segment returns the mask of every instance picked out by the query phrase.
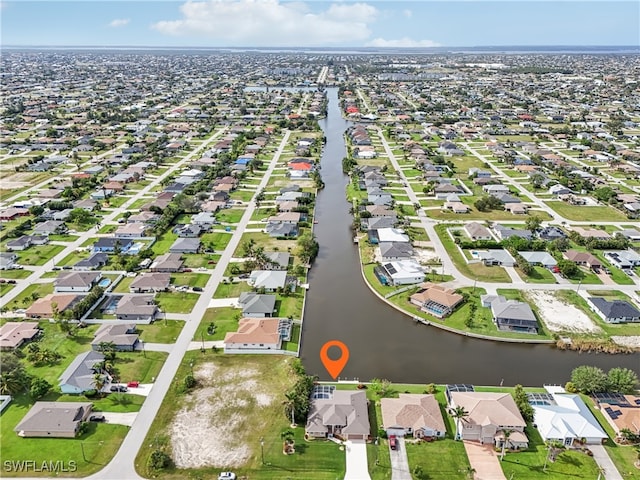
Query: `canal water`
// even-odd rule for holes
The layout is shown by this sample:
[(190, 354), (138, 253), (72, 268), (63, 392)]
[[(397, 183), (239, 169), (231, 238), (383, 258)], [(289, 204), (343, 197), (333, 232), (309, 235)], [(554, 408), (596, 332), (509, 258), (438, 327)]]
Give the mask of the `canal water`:
[[(513, 385), (518, 383), (529, 386), (551, 383), (564, 383), (569, 379), (571, 370), (577, 366), (586, 364), (598, 366), (606, 371), (619, 365), (640, 372), (640, 354), (624, 355), (589, 354), (561, 351), (547, 345), (510, 344), (474, 339), (418, 324), (374, 296), (362, 279), (357, 249), (350, 228), (352, 221), (345, 193), (348, 177), (343, 174), (341, 162), (346, 153), (343, 134), (349, 124), (342, 118), (336, 88), (328, 88), (328, 116), (319, 122), (327, 139), (321, 161), (321, 174), (326, 186), (317, 197), (315, 234), (320, 246), (319, 254), (310, 272), (302, 339), (301, 358), (308, 373), (318, 375), (321, 380), (331, 380), (320, 360), (319, 352), (324, 342), (338, 339), (349, 347), (350, 357), (340, 379), (368, 381), (376, 377), (404, 383), (469, 383), (481, 385)], [(330, 357), (336, 357), (333, 347), (329, 352)]]

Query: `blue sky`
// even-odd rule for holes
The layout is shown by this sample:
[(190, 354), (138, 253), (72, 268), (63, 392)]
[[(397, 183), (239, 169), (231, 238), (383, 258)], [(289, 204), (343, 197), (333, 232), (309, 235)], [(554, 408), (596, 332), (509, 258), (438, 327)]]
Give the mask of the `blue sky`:
[(395, 47), (524, 45), (640, 45), (640, 5), (639, 1), (556, 1), (544, 0), (532, 2), (522, 0), (482, 1), (334, 1), (288, 2), (281, 0), (123, 1), (57, 1), (1, 0), (1, 45), (192, 46), (215, 47), (269, 46), (278, 47), (331, 46), (335, 47), (358, 46)]

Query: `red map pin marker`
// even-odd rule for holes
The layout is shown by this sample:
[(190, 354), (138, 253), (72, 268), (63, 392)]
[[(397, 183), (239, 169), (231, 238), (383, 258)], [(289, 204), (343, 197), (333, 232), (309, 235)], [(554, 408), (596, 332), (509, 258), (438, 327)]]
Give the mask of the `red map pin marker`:
[[(349, 351), (347, 347), (343, 342), (336, 340), (325, 342), (320, 351), (320, 358), (324, 366), (332, 378), (335, 380), (339, 375), (348, 362), (349, 356)], [(341, 350), (341, 356), (335, 360), (331, 359), (328, 355), (328, 349), (335, 346)]]

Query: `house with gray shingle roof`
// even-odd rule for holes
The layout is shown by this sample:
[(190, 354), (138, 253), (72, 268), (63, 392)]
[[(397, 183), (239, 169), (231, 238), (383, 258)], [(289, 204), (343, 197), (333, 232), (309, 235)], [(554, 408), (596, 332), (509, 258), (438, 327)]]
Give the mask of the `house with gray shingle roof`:
[(312, 396), (311, 405), (305, 429), (306, 434), (314, 438), (325, 438), (329, 436), (333, 436), (347, 440), (367, 440), (370, 434), (370, 427), (366, 395), (364, 391), (347, 391), (334, 389), (318, 398)]
[(75, 394), (84, 392), (95, 389), (95, 374), (102, 374), (108, 382), (111, 380), (110, 376), (101, 370), (100, 364), (105, 361), (105, 356), (99, 352), (91, 350), (80, 354), (76, 357), (59, 378), (59, 386), (62, 393), (68, 393)]
[[(528, 304), (514, 300), (507, 300), (504, 296), (498, 295), (493, 298), (490, 304), (493, 320), (496, 324), (499, 330), (526, 333), (537, 334), (538, 328), (537, 320), (533, 312)], [(481, 301), (484, 303), (481, 296)]]
[(619, 323), (640, 322), (640, 310), (630, 303), (630, 302), (622, 300), (617, 300), (609, 301), (604, 298), (598, 297), (589, 297), (588, 299), (592, 305), (592, 310), (600, 316), (606, 323)]
[(550, 269), (557, 265), (557, 262), (553, 256), (546, 252), (542, 251), (521, 251), (520, 254), (526, 261), (532, 265), (540, 265), (546, 268)]
[(238, 300), (238, 304), (242, 309), (242, 313), (243, 317), (258, 318), (272, 317), (275, 309), (276, 295), (259, 294), (252, 292), (242, 292)]
[(136, 334), (136, 324), (102, 324), (96, 332), (94, 339), (91, 343), (92, 349), (99, 351), (102, 343), (112, 343), (117, 351), (134, 351), (139, 341), (138, 333)]
[(36, 402), (14, 429), (18, 436), (25, 437), (45, 437), (49, 438), (54, 437), (75, 438), (82, 422), (86, 421), (92, 411), (93, 404), (89, 402)]

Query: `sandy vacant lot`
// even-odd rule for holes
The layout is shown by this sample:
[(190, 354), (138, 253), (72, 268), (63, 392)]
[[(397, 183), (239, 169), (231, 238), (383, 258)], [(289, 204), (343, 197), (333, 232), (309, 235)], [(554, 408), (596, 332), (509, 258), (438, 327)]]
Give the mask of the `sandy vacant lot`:
[(270, 375), (266, 374), (261, 365), (247, 361), (243, 368), (230, 368), (224, 365), (205, 363), (194, 369), (194, 374), (201, 387), (185, 397), (184, 405), (177, 413), (169, 429), (175, 465), (180, 468), (218, 467), (230, 468), (244, 465), (255, 455), (254, 446), (249, 437), (254, 428), (260, 431), (261, 423), (270, 417), (274, 404), (280, 411), (281, 405), (276, 394), (268, 384)]
[(576, 332), (597, 333), (602, 331), (600, 327), (596, 326), (588, 316), (577, 307), (558, 299), (552, 291), (535, 290), (526, 293), (538, 308), (540, 315), (550, 331), (559, 332)]

